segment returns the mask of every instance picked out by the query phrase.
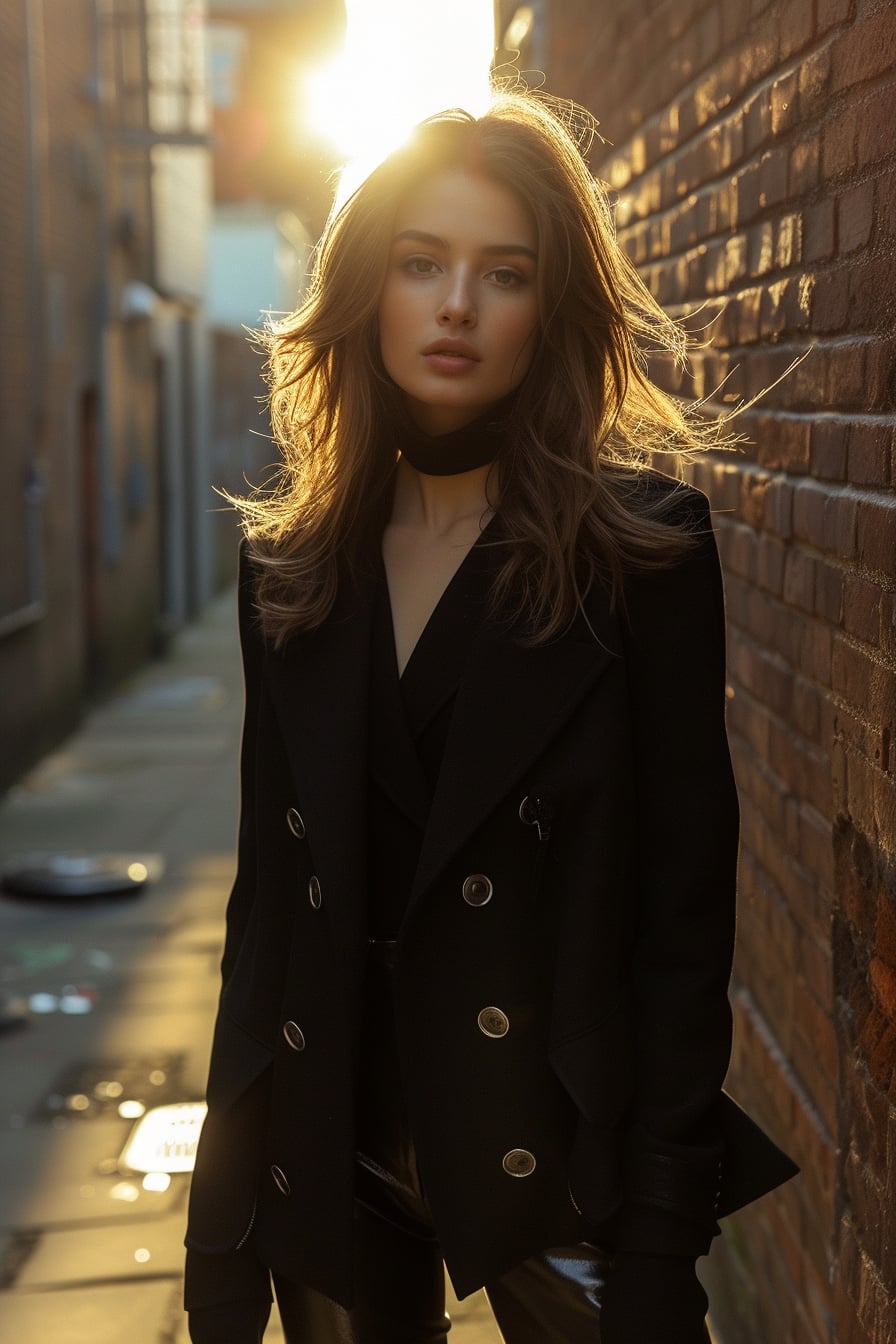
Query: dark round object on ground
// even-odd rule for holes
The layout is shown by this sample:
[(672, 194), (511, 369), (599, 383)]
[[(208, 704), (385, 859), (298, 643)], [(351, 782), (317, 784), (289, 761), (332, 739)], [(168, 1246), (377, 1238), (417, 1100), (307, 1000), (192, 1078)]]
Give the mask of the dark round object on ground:
[(48, 900), (74, 900), (136, 894), (149, 882), (157, 880), (163, 871), (163, 860), (157, 855), (135, 854), (92, 854), (64, 853), (36, 855), (18, 861), (0, 873), (0, 887), (8, 894)]

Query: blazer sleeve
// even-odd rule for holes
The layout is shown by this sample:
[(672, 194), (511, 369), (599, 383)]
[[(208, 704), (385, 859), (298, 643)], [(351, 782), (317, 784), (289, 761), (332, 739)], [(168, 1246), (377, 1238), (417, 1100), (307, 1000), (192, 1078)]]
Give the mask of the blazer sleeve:
[(238, 833), (237, 870), (227, 907), (225, 944), (221, 966), (223, 987), (227, 985), (241, 945), (255, 896), (257, 865), (257, 816), (256, 761), (263, 682), (264, 644), (254, 603), (255, 576), (245, 541), (240, 548), (238, 580), (238, 620), (244, 683), (244, 712), (240, 758), (240, 815)]
[(626, 584), (625, 653), (633, 722), (637, 798), (638, 902), (632, 972), (636, 1090), (626, 1134), (625, 1189), (616, 1242), (619, 1250), (704, 1254), (715, 1229), (723, 1147), (718, 1121), (720, 1095), (730, 1056), (731, 1012), (727, 994), (733, 954), (739, 810), (725, 726), (725, 612), (720, 566), (706, 497), (688, 486), (680, 489), (681, 523), (696, 537), (696, 545), (673, 567), (632, 576)]

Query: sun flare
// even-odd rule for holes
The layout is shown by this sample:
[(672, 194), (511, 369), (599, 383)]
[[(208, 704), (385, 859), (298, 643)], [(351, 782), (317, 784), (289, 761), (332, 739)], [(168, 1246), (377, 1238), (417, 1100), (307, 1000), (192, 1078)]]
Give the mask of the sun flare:
[(330, 141), (346, 157), (338, 195), (344, 199), (358, 182), (407, 136), (414, 124), (426, 116), (449, 107), (463, 107), (475, 114), (484, 112), (489, 100), (489, 68), (494, 49), (493, 4), (487, 0), (404, 0), (346, 0), (347, 26), (344, 48), (336, 59), (305, 77), (301, 93), (304, 121), (314, 132)]

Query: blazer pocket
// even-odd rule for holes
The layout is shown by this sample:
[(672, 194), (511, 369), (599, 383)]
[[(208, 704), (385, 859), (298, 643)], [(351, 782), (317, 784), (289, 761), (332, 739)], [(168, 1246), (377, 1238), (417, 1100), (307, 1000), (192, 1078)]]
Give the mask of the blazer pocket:
[(630, 1019), (627, 1003), (624, 999), (619, 1001), (612, 1011), (596, 1025), (560, 1040), (549, 1049), (549, 1058), (555, 1073), (574, 1102), (580, 1114), (592, 1127), (611, 1128), (621, 1120), (629, 1104), (634, 1080)]
[(260, 1170), (270, 1103), (270, 1069), (263, 1070), (224, 1108), (209, 1109), (200, 1136), (190, 1190), (186, 1245), (191, 1249), (214, 1254), (240, 1249), (249, 1238), (254, 1220)]
[(207, 1099), (210, 1111), (222, 1111), (231, 1106), (273, 1060), (273, 1051), (245, 1029), (223, 1009), (215, 1024), (207, 1089)]

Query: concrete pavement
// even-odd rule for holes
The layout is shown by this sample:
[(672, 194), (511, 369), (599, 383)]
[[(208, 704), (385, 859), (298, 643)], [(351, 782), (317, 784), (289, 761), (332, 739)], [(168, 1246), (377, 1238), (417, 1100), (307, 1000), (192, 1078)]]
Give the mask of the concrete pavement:
[[(28, 1006), (26, 1023), (0, 1033), (0, 1338), (22, 1344), (186, 1344), (180, 1305), (182, 1242), (187, 1176), (144, 1178), (122, 1166), (120, 1156), (135, 1123), (119, 1110), (199, 1099), (202, 1093), (216, 993), (224, 907), (232, 875), (236, 812), (236, 767), (242, 704), (233, 594), (212, 605), (203, 620), (180, 634), (167, 660), (149, 666), (14, 789), (0, 806), (0, 866), (36, 851), (161, 855), (164, 876), (135, 895), (55, 903), (0, 894), (0, 995)], [(496, 1344), (500, 1340), (482, 1294), (452, 1307), (456, 1344)], [(283, 1340), (275, 1319), (265, 1338)]]

